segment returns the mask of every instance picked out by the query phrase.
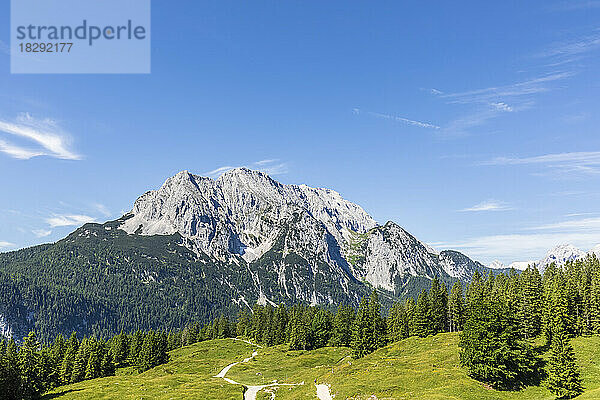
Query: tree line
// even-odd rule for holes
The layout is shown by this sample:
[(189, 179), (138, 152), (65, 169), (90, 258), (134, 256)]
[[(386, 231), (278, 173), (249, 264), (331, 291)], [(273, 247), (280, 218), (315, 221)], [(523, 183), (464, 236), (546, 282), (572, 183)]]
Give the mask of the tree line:
[[(543, 380), (549, 390), (559, 398), (573, 398), (583, 391), (581, 379), (570, 338), (600, 333), (600, 263), (594, 255), (584, 259), (569, 263), (563, 268), (558, 268), (553, 263), (541, 275), (537, 269), (531, 267), (520, 274), (501, 275), (484, 277), (476, 275), (467, 288), (465, 302), (465, 321), (460, 337), (460, 360), (473, 378), (486, 382), (495, 387), (508, 389), (517, 388), (530, 382)], [(545, 366), (539, 354), (549, 349), (549, 360)], [(540, 347), (535, 347), (536, 340), (545, 344)]]
[[(116, 368), (129, 367), (141, 372), (168, 361), (168, 351), (204, 340), (243, 337), (266, 346), (287, 344), (290, 350), (311, 350), (326, 346), (351, 346), (355, 358), (360, 358), (386, 345), (412, 336), (423, 337), (443, 332), (460, 332), (460, 361), (472, 377), (498, 388), (511, 389), (542, 379), (553, 393), (562, 398), (572, 397), (582, 392), (581, 380), (570, 339), (576, 336), (600, 333), (600, 263), (595, 256), (568, 264), (563, 269), (550, 265), (542, 276), (536, 268), (528, 268), (524, 272), (483, 276), (476, 272), (466, 289), (457, 281), (450, 290), (435, 277), (428, 290), (423, 290), (416, 299), (410, 298), (393, 304), (385, 317), (376, 290), (361, 299), (358, 309), (342, 304), (334, 311), (327, 308), (302, 305), (255, 305), (252, 310), (240, 312), (234, 322), (223, 315), (204, 325), (198, 322), (189, 324), (179, 331), (120, 333), (107, 340), (84, 336), (80, 342), (74, 332), (66, 341), (61, 334), (49, 345), (41, 344), (32, 331), (18, 346), (13, 340), (0, 340), (0, 387), (5, 388), (4, 397), (8, 399), (33, 399), (56, 386), (114, 374)], [(549, 362), (543, 367), (539, 352), (550, 349)], [(541, 349), (535, 347), (533, 341), (541, 337), (545, 344)]]

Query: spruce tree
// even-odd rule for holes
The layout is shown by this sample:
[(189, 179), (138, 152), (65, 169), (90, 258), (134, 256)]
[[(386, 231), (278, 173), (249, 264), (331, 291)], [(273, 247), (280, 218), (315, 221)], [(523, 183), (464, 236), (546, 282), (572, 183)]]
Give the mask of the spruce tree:
[(416, 305), (413, 297), (409, 297), (406, 301), (405, 304), (406, 314), (408, 329), (408, 336), (412, 336), (416, 335), (415, 330), (415, 315)]
[(520, 281), (520, 300), (518, 304), (517, 315), (521, 331), (524, 338), (528, 339), (536, 337), (541, 332), (542, 307), (543, 297), (541, 277), (537, 268), (529, 267), (521, 274)]
[(100, 347), (97, 341), (93, 340), (90, 344), (90, 348), (88, 357), (87, 366), (86, 364), (84, 379), (93, 379), (102, 376), (101, 360)]
[(388, 315), (387, 323), (388, 331), (388, 337), (391, 342), (395, 342), (405, 338), (408, 336), (408, 328), (406, 311), (403, 303), (394, 303), (390, 309)]
[(129, 340), (126, 334), (121, 331), (121, 333), (117, 335), (110, 341), (111, 345), (112, 353), (114, 358), (113, 360), (116, 365), (119, 366), (123, 365), (126, 362), (129, 351)]
[(369, 299), (369, 319), (372, 327), (373, 347), (372, 351), (378, 348), (385, 346), (387, 342), (387, 329), (385, 320), (381, 315), (381, 305), (376, 290), (373, 290)]
[(448, 304), (448, 309), (449, 331), (452, 332), (456, 332), (461, 331), (464, 323), (465, 317), (465, 309), (462, 286), (460, 282), (456, 282), (453, 286), (449, 297)]
[(21, 394), (24, 399), (33, 399), (38, 397), (43, 391), (43, 383), (40, 368), (40, 358), (39, 349), (40, 345), (34, 332), (30, 332), (28, 336), (25, 337), (19, 349), (18, 358), (18, 365), (21, 372)]
[(369, 306), (368, 300), (365, 295), (361, 301), (354, 321), (353, 328), (351, 345), (353, 352), (353, 356), (358, 359), (371, 352), (373, 347), (373, 336), (372, 323), (370, 319)]
[(251, 330), (251, 316), (245, 309), (238, 314), (238, 320), (236, 326), (236, 335), (239, 337), (249, 337)]
[(430, 308), (430, 304), (427, 291), (423, 289), (418, 297), (415, 309), (413, 318), (414, 334), (420, 337), (425, 337), (429, 335), (432, 331), (431, 327)]
[(19, 400), (23, 398), (21, 388), (22, 388), (21, 381), (21, 374), (19, 362), (18, 347), (12, 338), (6, 343), (6, 347), (4, 355), (5, 379), (2, 388), (2, 395), (8, 400)]
[(292, 312), (292, 315), (289, 322), (290, 328), (290, 339), (289, 346), (290, 350), (307, 350), (309, 346), (308, 341), (308, 327), (303, 308), (300, 306), (295, 306)]
[(318, 348), (325, 347), (328, 343), (331, 336), (332, 330), (332, 318), (330, 313), (324, 309), (320, 309), (314, 316), (311, 325), (311, 333), (313, 340), (313, 348)]
[(430, 334), (436, 334), (445, 331), (447, 314), (447, 304), (446, 289), (445, 285), (441, 285), (438, 278), (436, 277), (432, 280), (428, 298), (429, 302), (430, 328)]
[(73, 332), (68, 340), (67, 339), (66, 345), (65, 354), (61, 363), (59, 375), (61, 384), (67, 384), (71, 382), (72, 371), (78, 351), (79, 347), (79, 343), (77, 338), (75, 332)]
[(468, 369), (469, 375), (475, 379), (488, 383), (497, 388), (514, 388), (533, 375), (538, 362), (531, 348), (527, 343), (520, 340), (519, 333), (503, 299), (491, 293), (491, 279), (487, 279), (486, 286), (487, 295), (476, 295), (471, 298), (469, 316), (460, 335), (460, 356), (461, 364)]
[(554, 323), (550, 353), (551, 353), (547, 368), (548, 377), (547, 382), (548, 389), (560, 399), (569, 399), (574, 397), (583, 392), (579, 371), (575, 361), (575, 356), (565, 328), (561, 319), (557, 319)]
[(350, 346), (352, 338), (352, 330), (355, 314), (354, 310), (351, 306), (340, 305), (335, 315), (333, 322), (333, 329), (331, 343), (334, 346)]
[(80, 344), (79, 348), (75, 357), (72, 369), (70, 381), (71, 383), (75, 383), (84, 380), (89, 357), (89, 338), (83, 338)]

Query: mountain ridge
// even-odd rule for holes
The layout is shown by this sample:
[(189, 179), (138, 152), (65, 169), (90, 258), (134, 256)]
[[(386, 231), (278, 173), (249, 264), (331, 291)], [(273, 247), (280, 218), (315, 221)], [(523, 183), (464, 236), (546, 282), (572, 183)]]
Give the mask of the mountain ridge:
[(183, 171), (167, 179), (160, 188), (146, 192), (136, 200), (131, 211), (116, 220), (100, 224), (86, 224), (56, 243), (0, 254), (0, 318), (4, 331), (19, 335), (34, 327), (45, 338), (72, 331), (106, 335), (124, 330), (177, 328), (192, 321), (206, 321), (222, 313), (232, 317), (242, 310), (251, 310), (254, 304), (317, 304), (333, 308), (340, 304), (357, 306), (363, 296), (376, 288), (385, 306), (405, 296), (415, 296), (436, 277), (448, 286), (457, 281), (467, 283), (475, 272), (490, 273), (488, 268), (456, 251), (436, 251), (393, 222), (380, 225), (359, 206), (346, 200), (334, 190), (297, 185), (283, 185), (262, 172), (236, 168), (215, 180)]

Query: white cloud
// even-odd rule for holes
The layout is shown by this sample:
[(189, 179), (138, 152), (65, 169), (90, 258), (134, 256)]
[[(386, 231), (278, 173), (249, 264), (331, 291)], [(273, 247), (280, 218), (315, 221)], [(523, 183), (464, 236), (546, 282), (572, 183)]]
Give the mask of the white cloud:
[(555, 57), (566, 58), (567, 63), (574, 59), (573, 56), (583, 55), (584, 54), (600, 48), (600, 34), (595, 33), (593, 34), (581, 37), (574, 40), (564, 42), (556, 43), (547, 50), (536, 55), (539, 57)]
[(528, 157), (498, 157), (483, 163), (485, 165), (536, 165), (569, 173), (594, 174), (600, 174), (600, 151), (592, 152), (577, 152), (557, 153)]
[(14, 158), (19, 159), (29, 159), (38, 156), (46, 155), (43, 151), (27, 148), (17, 146), (9, 143), (3, 140), (0, 140), (0, 152), (5, 153)]
[(568, 243), (586, 251), (600, 242), (600, 235), (597, 233), (566, 233), (558, 232), (556, 233), (542, 233), (499, 235), (484, 236), (468, 239), (462, 242), (448, 243), (438, 247), (457, 249), (464, 252), (468, 255), (485, 263), (488, 263), (495, 259), (500, 259), (505, 265), (515, 261), (530, 260), (538, 260), (542, 258), (547, 251), (556, 246), (561, 244)]
[(505, 203), (500, 201), (494, 200), (487, 200), (468, 208), (462, 209), (458, 211), (465, 212), (471, 212), (492, 211), (504, 211), (512, 209)]
[(94, 209), (104, 216), (106, 217), (110, 217), (112, 214), (108, 208), (104, 205), (99, 203), (94, 203), (96, 204), (93, 204)]
[[(419, 127), (424, 128), (436, 129), (440, 129), (440, 126), (426, 122), (423, 122), (409, 119), (402, 117), (389, 114), (380, 113), (376, 112), (366, 111), (365, 114), (378, 118), (390, 120), (405, 123), (410, 125)], [(354, 108), (352, 113), (359, 114), (363, 112), (358, 108)]]
[(549, 224), (528, 228), (526, 230), (550, 230), (572, 232), (593, 232), (600, 233), (600, 218), (586, 218), (582, 219), (572, 220)]
[(52, 227), (79, 226), (85, 224), (85, 223), (96, 222), (96, 219), (93, 217), (85, 215), (55, 215), (46, 219), (46, 222)]
[(4, 241), (0, 241), (0, 248), (6, 248), (15, 246), (15, 244), (8, 242)]
[(541, 259), (548, 250), (560, 244), (571, 244), (585, 251), (589, 250), (600, 242), (600, 218), (584, 218), (575, 220), (570, 220), (530, 227), (523, 229), (526, 233), (494, 235), (470, 238), (460, 242), (438, 244), (437, 247), (452, 248), (458, 249), (476, 258), (481, 257), (486, 263), (496, 259), (500, 259), (506, 264), (514, 261), (536, 259)]
[(549, 91), (551, 89), (547, 84), (562, 80), (573, 76), (573, 72), (556, 72), (558, 73), (549, 74), (516, 83), (500, 86), (494, 86), (486, 88), (460, 92), (444, 94), (439, 97), (447, 99), (449, 102), (454, 103), (466, 104), (475, 103), (481, 103), (488, 104), (492, 102), (501, 102), (503, 98), (517, 98), (521, 97)]
[(211, 171), (205, 172), (204, 175), (210, 177), (214, 179), (218, 177), (224, 173), (237, 168), (243, 167), (251, 169), (260, 171), (272, 176), (278, 175), (282, 175), (288, 173), (288, 166), (286, 162), (283, 162), (278, 159), (266, 159), (253, 162), (247, 165), (231, 166), (225, 166), (217, 168)]
[(36, 144), (37, 148), (26, 147), (10, 143), (4, 140), (0, 140), (0, 151), (19, 159), (29, 159), (38, 156), (44, 155), (61, 159), (74, 160), (80, 160), (82, 157), (70, 149), (68, 136), (61, 128), (56, 121), (49, 119), (38, 120), (27, 113), (19, 115), (15, 121), (0, 120), (0, 131), (4, 133), (26, 139)]
[(278, 162), (280, 160), (276, 159), (264, 159), (266, 160), (261, 160), (254, 163), (256, 165), (260, 165), (258, 166), (265, 165), (266, 165)]
[(497, 103), (490, 103), (490, 105), (498, 110), (503, 111), (510, 112), (514, 111), (514, 108), (503, 102), (499, 102)]
[(32, 232), (37, 238), (41, 238), (49, 236), (52, 232), (51, 230), (37, 229), (36, 230), (32, 230)]

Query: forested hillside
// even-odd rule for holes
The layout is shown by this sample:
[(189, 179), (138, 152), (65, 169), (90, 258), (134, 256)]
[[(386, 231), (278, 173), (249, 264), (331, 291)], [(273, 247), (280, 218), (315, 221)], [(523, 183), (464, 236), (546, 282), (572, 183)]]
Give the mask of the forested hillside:
[(456, 282), (449, 294), (447, 288), (434, 278), (429, 290), (423, 290), (416, 301), (412, 298), (394, 304), (387, 315), (382, 314), (382, 308), (376, 291), (362, 298), (358, 310), (341, 304), (335, 313), (326, 308), (299, 305), (291, 306), (254, 305), (252, 313), (243, 311), (233, 321), (222, 315), (209, 324), (193, 323), (179, 331), (120, 334), (107, 341), (92, 336), (79, 341), (73, 333), (67, 342), (59, 335), (49, 347), (38, 345), (34, 332), (27, 336), (19, 347), (12, 341), (0, 343), (0, 381), (12, 383), (15, 394), (12, 398), (29, 398), (55, 386), (112, 374), (115, 367), (128, 365), (142, 371), (167, 361), (166, 350), (216, 338), (241, 337), (266, 346), (285, 346), (290, 350), (314, 350), (328, 346), (351, 347), (353, 359), (360, 359), (387, 345), (412, 337), (427, 337), (445, 332), (459, 332), (459, 361), (471, 377), (497, 389), (512, 391), (542, 384), (558, 397), (571, 398), (584, 391), (581, 371), (571, 343), (572, 338), (600, 334), (600, 263), (596, 257), (591, 256), (568, 264), (562, 270), (552, 265), (541, 276), (537, 269), (530, 268), (520, 274), (482, 276), (477, 273), (466, 289)]

